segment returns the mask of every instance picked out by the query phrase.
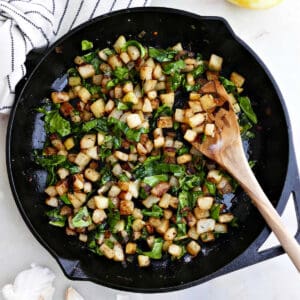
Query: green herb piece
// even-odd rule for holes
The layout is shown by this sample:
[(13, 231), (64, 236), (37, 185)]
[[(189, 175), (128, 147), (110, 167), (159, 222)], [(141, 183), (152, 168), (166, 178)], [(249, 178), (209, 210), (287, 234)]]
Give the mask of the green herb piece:
[(94, 59), (98, 57), (96, 52), (90, 52), (86, 54), (82, 56), (81, 56), (83, 60), (87, 63), (92, 63), (93, 59)]
[(199, 91), (200, 87), (201, 87), (199, 83), (192, 85), (187, 85), (187, 84), (184, 86), (187, 92), (192, 92), (192, 91), (196, 92)]
[(234, 83), (233, 82), (229, 80), (224, 77), (220, 76), (219, 78), (226, 91), (229, 93), (234, 93), (236, 91), (236, 87)]
[(168, 78), (170, 85), (172, 91), (176, 91), (182, 84), (183, 83), (184, 75), (177, 72), (176, 71), (173, 75)]
[(163, 212), (162, 207), (161, 209), (158, 205), (154, 204), (151, 209), (152, 210), (148, 210), (144, 209), (142, 210), (142, 214), (145, 216), (159, 218), (163, 216)]
[(156, 238), (154, 241), (154, 243), (151, 251), (146, 252), (138, 251), (139, 254), (142, 254), (149, 257), (149, 258), (156, 259), (161, 259), (162, 257), (163, 239), (161, 238)]
[(126, 42), (124, 46), (123, 46), (121, 50), (124, 51), (126, 51), (129, 46), (134, 46), (138, 48), (139, 49), (141, 58), (143, 58), (146, 54), (146, 50), (142, 45), (141, 43), (135, 40), (130, 40)]
[(102, 118), (92, 120), (84, 123), (82, 127), (82, 131), (84, 132), (88, 132), (94, 129), (101, 132), (106, 132), (109, 130), (107, 122), (107, 119), (104, 117), (100, 117)]
[(179, 61), (170, 62), (163, 66), (164, 73), (169, 75), (180, 71), (185, 68), (185, 64), (183, 60), (177, 60)]
[(187, 146), (183, 145), (181, 148), (176, 151), (176, 153), (178, 156), (182, 156), (181, 155), (189, 153), (190, 150), (189, 149)]
[(71, 77), (77, 77), (79, 74), (77, 69), (75, 68), (71, 68), (67, 70), (68, 75)]
[(194, 78), (195, 79), (199, 77), (201, 75), (206, 71), (206, 66), (203, 64), (198, 65), (192, 72), (191, 72)]
[(132, 103), (130, 102), (124, 103), (120, 101), (119, 103), (118, 101), (117, 108), (119, 110), (130, 110), (132, 107)]
[(229, 224), (231, 227), (237, 227), (235, 228), (239, 227), (238, 221), (237, 217), (234, 217)]
[(114, 245), (114, 242), (108, 239), (106, 239), (104, 243), (110, 248), (113, 249)]
[(106, 89), (109, 90), (114, 87), (119, 83), (119, 79), (115, 78), (116, 79), (109, 80), (106, 85)]
[(194, 192), (193, 192), (189, 195), (191, 195), (190, 200), (190, 207), (193, 208), (196, 206), (197, 200), (200, 196), (203, 196), (203, 192), (201, 191), (196, 191)]
[(208, 181), (204, 181), (206, 182), (204, 183), (206, 188), (207, 188), (210, 195), (215, 195), (216, 193), (216, 185), (213, 183)]
[(217, 221), (219, 217), (221, 208), (221, 204), (214, 204), (210, 210), (210, 217), (215, 220)]
[(130, 234), (132, 230), (132, 224), (134, 220), (133, 216), (128, 216), (126, 221), (125, 230), (128, 234)]
[(187, 191), (183, 191), (179, 193), (178, 200), (179, 202), (178, 211), (181, 211), (183, 208), (188, 207), (189, 207), (189, 193)]
[(176, 130), (180, 128), (180, 123), (178, 122), (174, 122), (173, 126), (174, 130)]
[(83, 51), (85, 51), (93, 48), (93, 43), (90, 41), (86, 40), (82, 40), (81, 43), (82, 52)]
[(85, 206), (81, 208), (80, 208), (78, 212), (76, 214), (72, 219), (72, 225), (76, 228), (80, 228), (87, 227), (92, 224), (92, 220), (90, 215), (89, 214), (88, 210), (86, 206)]
[(195, 187), (196, 187), (200, 186), (201, 182), (201, 178), (200, 176), (196, 174), (197, 175), (185, 175), (184, 177), (180, 178), (179, 177), (179, 182), (180, 188), (184, 191), (188, 191)]
[(168, 62), (172, 61), (177, 53), (177, 51), (173, 50), (168, 50), (153, 48), (154, 47), (150, 47), (148, 48), (149, 54), (149, 56), (155, 59), (160, 62)]
[(156, 186), (157, 184), (161, 182), (165, 182), (169, 180), (168, 175), (162, 174), (158, 175), (155, 175), (147, 177), (146, 176), (143, 180), (143, 182), (146, 184), (152, 187)]
[(178, 238), (186, 235), (187, 234), (186, 229), (186, 224), (184, 223), (178, 223), (176, 224), (177, 226), (177, 236)]
[(143, 187), (141, 187), (139, 191), (139, 197), (142, 199), (146, 199), (148, 195)]
[(49, 217), (49, 224), (54, 225), (52, 226), (63, 227), (65, 226), (66, 219), (66, 216), (64, 216), (60, 215), (60, 211), (59, 209), (56, 209), (49, 211), (45, 214)]
[(121, 173), (123, 174), (120, 174), (118, 178), (120, 180), (118, 181), (124, 182), (128, 182), (131, 180), (126, 176), (128, 175)]
[(251, 161), (248, 161), (248, 163), (251, 169), (252, 168), (257, 164), (255, 163), (258, 161), (253, 160), (249, 160)]
[(257, 123), (257, 118), (255, 112), (254, 112), (249, 98), (245, 96), (243, 97), (238, 97), (239, 104), (242, 110), (251, 121), (255, 124)]
[(71, 204), (70, 200), (69, 200), (67, 195), (65, 194), (61, 196), (60, 195), (60, 200), (62, 200), (65, 204), (70, 205)]
[(120, 218), (120, 213), (118, 209), (115, 206), (112, 201), (109, 201), (108, 223), (109, 227), (112, 233), (115, 233), (115, 227), (118, 222), (119, 222)]
[(103, 50), (104, 53), (108, 56), (109, 56), (115, 53), (115, 51), (111, 49), (107, 48)]
[(116, 67), (116, 68), (113, 72), (113, 74), (117, 79), (121, 81), (128, 80), (129, 78), (129, 70), (125, 67)]
[(71, 127), (70, 122), (65, 119), (60, 115), (58, 110), (56, 109), (55, 109), (50, 111), (44, 112), (45, 114), (45, 127), (47, 132), (50, 133), (57, 133), (61, 136), (63, 137), (71, 133)]
[(152, 131), (156, 126), (157, 119), (161, 116), (171, 116), (173, 114), (172, 109), (167, 105), (165, 104), (161, 106), (153, 113), (153, 116), (150, 121), (150, 127)]

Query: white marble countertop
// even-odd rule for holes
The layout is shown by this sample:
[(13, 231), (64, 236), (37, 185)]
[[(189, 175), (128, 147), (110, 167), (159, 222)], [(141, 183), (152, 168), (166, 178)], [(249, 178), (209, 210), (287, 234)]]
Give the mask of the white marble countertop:
[[(221, 0), (200, 0), (170, 1), (153, 0), (152, 5), (171, 7), (187, 10), (203, 15), (213, 15), (222, 16), (228, 20), (236, 34), (252, 47), (265, 63), (273, 75), (279, 86), (285, 99), (289, 111), (293, 129), (296, 152), (300, 150), (300, 124), (299, 119), (300, 103), (299, 98), (300, 90), (298, 70), (300, 69), (300, 20), (299, 16), (300, 6), (300, 1), (292, 0), (286, 0), (278, 6), (269, 10), (257, 11), (239, 9)], [(16, 273), (28, 267), (33, 262), (50, 267), (56, 274), (55, 284), (56, 288), (55, 300), (62, 300), (66, 287), (73, 285), (88, 300), (115, 299), (117, 291), (86, 282), (71, 282), (65, 277), (53, 258), (35, 239), (25, 225), (13, 200), (8, 181), (5, 162), (5, 137), (8, 118), (0, 116), (0, 225), (2, 238), (0, 240), (0, 288), (6, 283), (12, 281)], [(195, 299), (204, 298), (208, 300), (225, 299), (262, 299), (266, 300), (299, 299), (300, 294), (299, 276), (285, 254), (281, 256), (210, 281), (199, 286), (172, 293), (155, 295), (156, 299), (172, 300), (179, 299)], [(292, 201), (290, 201), (284, 213), (284, 221), (292, 233), (296, 232), (297, 226)], [(152, 299), (153, 295), (130, 294), (130, 299)], [(267, 243), (266, 247), (277, 243), (272, 237)], [(298, 152), (298, 166), (300, 161), (300, 156)]]

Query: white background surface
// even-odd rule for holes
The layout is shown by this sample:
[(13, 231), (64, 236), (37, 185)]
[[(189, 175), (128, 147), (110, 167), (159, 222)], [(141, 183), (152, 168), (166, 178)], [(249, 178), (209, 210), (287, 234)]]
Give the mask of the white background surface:
[[(300, 102), (299, 78), (300, 62), (300, 36), (299, 32), (300, 24), (300, 1), (294, 0), (286, 0), (280, 5), (269, 10), (255, 11), (237, 8), (220, 0), (207, 0), (163, 1), (155, 0), (151, 3), (155, 6), (165, 6), (188, 10), (201, 15), (215, 15), (222, 16), (228, 20), (236, 34), (252, 47), (269, 68), (280, 88), (287, 104), (293, 128), (296, 153), (300, 148), (300, 124), (299, 120)], [(5, 140), (7, 121), (6, 117), (0, 116), (0, 226), (1, 230), (0, 249), (0, 287), (13, 280), (17, 272), (29, 267), (30, 263), (35, 262), (50, 267), (56, 274), (55, 286), (57, 290), (54, 299), (62, 300), (65, 289), (70, 285), (74, 286), (87, 300), (115, 299), (117, 291), (86, 282), (72, 282), (66, 279), (55, 261), (34, 238), (25, 225), (18, 212), (10, 191), (6, 170), (5, 159)], [(289, 261), (285, 254), (284, 255), (279, 257), (221, 277), (196, 287), (181, 291), (167, 294), (155, 295), (155, 299), (173, 300), (178, 299), (236, 299), (240, 300), (261, 299), (267, 300), (300, 299), (300, 286), (299, 275)], [(296, 231), (296, 222), (293, 210), (293, 205), (290, 201), (284, 215), (284, 221), (293, 233)], [(153, 295), (130, 294), (130, 299), (152, 299)], [(270, 240), (267, 245), (273, 244), (274, 239)], [(300, 157), (298, 152), (298, 166)]]

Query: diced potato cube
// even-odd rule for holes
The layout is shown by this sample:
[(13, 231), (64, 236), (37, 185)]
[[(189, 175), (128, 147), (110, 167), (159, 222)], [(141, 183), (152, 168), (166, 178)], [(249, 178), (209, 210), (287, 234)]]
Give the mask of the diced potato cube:
[(198, 207), (203, 210), (208, 210), (212, 207), (214, 200), (214, 198), (212, 197), (202, 197), (202, 196), (197, 199), (197, 201)]
[(129, 184), (129, 186), (128, 190), (132, 195), (135, 198), (137, 198), (139, 194), (140, 181), (139, 180), (135, 180), (133, 183), (132, 180)]
[(164, 219), (170, 220), (172, 218), (173, 214), (172, 210), (168, 209), (164, 209), (163, 214)]
[(223, 213), (225, 214), (220, 214), (218, 220), (221, 223), (228, 223), (232, 221), (234, 217), (233, 214), (229, 213)]
[(194, 142), (194, 140), (195, 140), (197, 136), (197, 132), (193, 131), (195, 130), (188, 129), (185, 133), (184, 138), (186, 140), (189, 142)]
[(172, 128), (173, 126), (173, 120), (171, 116), (161, 116), (157, 121), (157, 127), (160, 128)]
[(178, 245), (174, 244), (171, 244), (168, 249), (168, 253), (173, 256), (178, 257), (180, 256), (182, 252), (182, 248)]
[(213, 233), (211, 232), (208, 232), (200, 234), (200, 239), (201, 237), (202, 242), (210, 242), (215, 240), (215, 237)]
[(106, 113), (110, 113), (114, 108), (115, 107), (115, 103), (114, 101), (110, 99), (105, 105), (105, 111)]
[(154, 146), (155, 148), (159, 148), (163, 147), (165, 142), (165, 138), (162, 136), (155, 138), (154, 141)]
[[(205, 120), (205, 114), (201, 113), (198, 113), (187, 119), (189, 125), (193, 128), (201, 125)], [(186, 115), (185, 116), (186, 118)]]
[(68, 193), (68, 198), (69, 200), (72, 204), (75, 209), (78, 208), (80, 208), (82, 205), (83, 204), (74, 194)]
[(85, 193), (81, 192), (74, 192), (74, 196), (78, 199), (79, 199), (79, 200), (82, 204), (85, 203), (87, 196)]
[(155, 100), (157, 97), (157, 91), (155, 90), (151, 90), (153, 91), (149, 91), (147, 94), (147, 97), (151, 100)]
[(162, 69), (160, 64), (156, 64), (156, 66), (154, 68), (153, 73), (153, 77), (154, 79), (158, 79), (161, 78), (161, 77), (163, 73), (162, 74)]
[(67, 92), (63, 92), (64, 91), (60, 92), (52, 92), (51, 94), (51, 98), (53, 102), (53, 103), (57, 104), (69, 101), (70, 99), (69, 94)]
[(74, 163), (78, 165), (79, 167), (83, 168), (90, 162), (91, 158), (87, 155), (82, 152), (79, 152), (76, 157)]
[(215, 124), (209, 123), (208, 123), (204, 125), (206, 126), (205, 127), (204, 131), (205, 135), (209, 136), (214, 137), (215, 133)]
[(232, 72), (230, 76), (230, 80), (234, 83), (236, 87), (241, 88), (243, 85), (245, 81), (245, 78), (241, 75), (235, 72)]
[(191, 161), (192, 159), (192, 155), (188, 154), (184, 154), (182, 155), (177, 157), (177, 163), (180, 164), (184, 164)]
[(64, 179), (69, 176), (70, 173), (68, 169), (64, 168), (59, 168), (57, 171), (57, 173), (60, 179)]
[(157, 84), (157, 80), (155, 80), (149, 79), (151, 80), (146, 80), (143, 85), (144, 92), (147, 93), (153, 90), (155, 90), (156, 84)]
[(221, 181), (222, 177), (222, 173), (218, 170), (212, 169), (214, 170), (210, 170), (207, 175), (207, 180), (214, 183), (218, 184)]
[(199, 253), (201, 249), (200, 245), (196, 242), (194, 241), (192, 241), (188, 243), (186, 247), (188, 253), (192, 255), (193, 256), (199, 255), (197, 254)]
[(142, 255), (138, 255), (138, 263), (139, 267), (146, 267), (150, 265), (150, 258), (148, 256)]
[(133, 92), (133, 86), (132, 82), (126, 82), (123, 86), (123, 92), (126, 93)]
[(114, 154), (114, 156), (118, 159), (122, 161), (128, 161), (128, 154), (120, 151), (115, 151)]
[(189, 227), (195, 226), (197, 222), (197, 220), (193, 213), (192, 212), (188, 212), (186, 218), (187, 223)]
[(175, 112), (175, 121), (180, 122), (181, 122), (181, 123), (185, 121), (185, 110), (181, 109), (176, 109)]
[(44, 191), (51, 197), (53, 197), (57, 195), (57, 191), (55, 187), (56, 186), (48, 186)]
[(190, 228), (188, 232), (188, 237), (189, 237), (195, 240), (198, 240), (199, 236), (199, 234), (198, 234), (195, 226), (194, 226)]
[(139, 114), (135, 113), (132, 113), (127, 117), (126, 121), (130, 129), (131, 128), (135, 128), (141, 125), (142, 123), (142, 121)]
[(118, 186), (114, 185), (113, 185), (109, 191), (108, 194), (108, 196), (112, 198), (116, 197), (120, 194), (121, 190)]
[(165, 233), (164, 236), (164, 240), (168, 240), (170, 241), (174, 240), (177, 234), (177, 231), (175, 227), (173, 227), (169, 228)]
[(92, 184), (89, 182), (84, 182), (83, 187), (84, 194), (85, 193), (90, 193), (92, 190)]
[(162, 103), (167, 105), (171, 108), (173, 107), (175, 99), (175, 95), (174, 92), (169, 92), (171, 93), (161, 94), (160, 95), (160, 99), (162, 102)]
[(143, 80), (151, 80), (152, 78), (152, 74), (153, 68), (149, 66), (145, 65), (140, 68), (140, 79)]
[(193, 86), (195, 85), (195, 82), (194, 77), (191, 73), (187, 73), (186, 77), (186, 81), (188, 85)]
[(214, 232), (215, 231), (217, 233), (227, 233), (228, 231), (228, 229), (227, 224), (216, 223), (215, 226)]
[(142, 109), (143, 112), (147, 113), (151, 113), (153, 111), (151, 103), (149, 99), (147, 98), (145, 98), (144, 101)]
[(85, 178), (93, 182), (95, 182), (99, 180), (100, 178), (100, 173), (96, 171), (97, 170), (91, 168), (87, 168), (84, 173)]
[(95, 160), (99, 160), (100, 159), (98, 153), (98, 148), (99, 147), (96, 146), (92, 147), (88, 149), (87, 149), (84, 151), (86, 155), (87, 154), (90, 157)]
[(134, 46), (128, 46), (127, 51), (128, 55), (130, 56), (131, 60), (135, 61), (136, 60), (140, 57), (140, 52), (138, 48)]
[(107, 217), (107, 216), (104, 210), (100, 209), (96, 209), (93, 211), (92, 218), (93, 222), (96, 224), (102, 223)]
[(120, 36), (119, 36), (117, 40), (115, 42), (113, 46), (116, 52), (119, 53), (120, 53), (123, 46), (125, 46), (126, 42), (126, 38), (122, 35)]
[(170, 201), (172, 197), (170, 194), (166, 193), (162, 196), (162, 197), (159, 202), (159, 205), (160, 207), (165, 209), (169, 207)]
[(86, 149), (94, 147), (96, 142), (96, 135), (94, 134), (87, 134), (85, 135), (84, 135), (82, 139), (80, 141), (80, 148), (82, 149)]
[(145, 222), (144, 221), (140, 219), (137, 219), (133, 221), (132, 226), (132, 230), (135, 231), (141, 231), (143, 228), (145, 224)]
[(122, 246), (119, 244), (115, 244), (113, 249), (114, 253), (113, 261), (114, 259), (114, 261), (118, 261), (119, 262), (124, 261), (125, 257), (124, 256), (124, 252)]
[(209, 219), (202, 219), (198, 220), (197, 225), (197, 233), (200, 234), (205, 233), (211, 231), (213, 231), (215, 226), (216, 221), (213, 219), (207, 218)]
[(123, 200), (121, 201), (120, 202), (120, 214), (123, 215), (131, 215), (133, 212), (134, 207), (134, 203), (133, 201)]
[(180, 42), (176, 44), (172, 47), (173, 50), (178, 51), (182, 51), (183, 49), (182, 45)]
[(83, 189), (84, 185), (84, 179), (83, 174), (74, 174), (73, 177), (73, 189), (77, 191)]
[(163, 130), (160, 128), (156, 128), (153, 132), (154, 139), (155, 138), (163, 136)]
[(129, 242), (126, 244), (125, 253), (128, 254), (135, 254), (137, 249), (137, 244), (135, 243)]
[(143, 205), (147, 208), (151, 208), (152, 206), (160, 201), (160, 198), (153, 195), (148, 196), (145, 200), (142, 201)]
[(194, 210), (194, 214), (195, 216), (198, 220), (201, 219), (208, 218), (209, 216), (210, 215), (208, 210), (203, 210), (198, 207), (197, 206)]
[(130, 60), (130, 58), (127, 52), (122, 52), (120, 55), (120, 57), (124, 64), (127, 64)]
[(161, 197), (164, 194), (170, 189), (170, 185), (169, 182), (161, 182), (156, 185), (156, 186), (152, 188), (151, 193), (153, 195), (157, 197)]
[(162, 219), (159, 224), (156, 228), (156, 230), (159, 234), (164, 235), (167, 231), (169, 228), (169, 220), (165, 219)]
[(228, 178), (224, 177), (222, 177), (222, 178), (218, 184), (217, 183), (217, 188), (220, 193), (223, 194), (231, 193), (233, 189), (230, 182), (229, 182)]
[(122, 67), (123, 64), (122, 63), (121, 59), (116, 55), (110, 55), (108, 58), (107, 63), (108, 61), (108, 64), (113, 68), (111, 69), (116, 69), (118, 67)]
[(79, 234), (79, 240), (82, 242), (86, 243), (88, 240), (88, 235), (84, 234)]
[(223, 58), (214, 54), (212, 54), (209, 60), (208, 64), (208, 68), (213, 71), (221, 71), (222, 68)]
[(117, 176), (121, 175), (123, 171), (120, 165), (121, 164), (115, 164), (113, 168), (112, 169), (112, 173), (116, 176)]
[(98, 145), (102, 145), (103, 144), (105, 139), (105, 135), (103, 133), (99, 132), (98, 131), (97, 137), (97, 141)]
[(95, 70), (93, 66), (94, 65), (88, 64), (84, 64), (86, 65), (82, 65), (78, 67), (78, 71), (81, 77), (85, 79), (93, 76), (94, 74), (95, 76)]
[(109, 259), (113, 259), (115, 255), (115, 254), (114, 250), (109, 247), (109, 246), (104, 243), (100, 246), (99, 250), (100, 248), (100, 250), (104, 255), (106, 257)]
[(90, 107), (90, 108), (92, 112), (96, 118), (100, 118), (105, 112), (105, 104), (103, 99), (99, 99), (95, 101), (94, 101)]
[(122, 99), (123, 102), (129, 102), (135, 104), (137, 104), (139, 99), (138, 98), (134, 92), (128, 92)]
[(197, 114), (195, 113), (201, 112), (203, 111), (200, 101), (189, 101), (189, 103), (188, 101), (189, 105), (193, 112), (193, 113)]
[(71, 137), (67, 138), (64, 142), (64, 145), (67, 151), (71, 150), (75, 145), (75, 142), (73, 137)]
[(216, 107), (216, 103), (213, 96), (209, 94), (207, 94), (203, 96), (200, 99), (200, 100), (202, 108), (206, 111), (209, 111), (215, 108)]
[(105, 52), (109, 50), (109, 48), (105, 48), (101, 50), (98, 52), (98, 54), (99, 58), (104, 61), (107, 61), (108, 57), (108, 56)]
[(191, 92), (189, 95), (189, 100), (194, 101), (199, 101), (200, 99), (200, 94), (195, 92)]
[(46, 199), (45, 203), (49, 206), (54, 207), (58, 207), (58, 199), (55, 197), (50, 197)]

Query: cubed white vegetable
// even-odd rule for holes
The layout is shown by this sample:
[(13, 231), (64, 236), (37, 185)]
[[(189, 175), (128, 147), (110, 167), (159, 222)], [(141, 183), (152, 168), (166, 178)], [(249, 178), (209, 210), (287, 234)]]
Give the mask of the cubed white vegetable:
[(133, 201), (123, 200), (121, 201), (120, 202), (120, 214), (123, 215), (132, 215), (134, 208), (134, 203)]
[(129, 102), (135, 104), (139, 103), (138, 102), (138, 98), (134, 92), (130, 92), (126, 93), (122, 100), (124, 102)]
[(203, 210), (208, 210), (212, 207), (214, 200), (214, 198), (212, 197), (200, 196), (202, 197), (198, 197), (197, 202), (199, 208)]
[(53, 197), (57, 195), (57, 192), (55, 186), (48, 186), (44, 191), (51, 197)]
[(136, 253), (137, 245), (136, 243), (128, 242), (126, 245), (126, 246), (125, 250), (126, 254), (134, 254)]
[(112, 198), (116, 197), (120, 194), (121, 190), (118, 186), (114, 185), (113, 185), (109, 191), (108, 194), (108, 196)]
[(114, 253), (113, 261), (114, 259), (114, 261), (118, 261), (119, 262), (124, 261), (125, 258), (124, 253), (122, 246), (118, 243), (116, 244), (115, 244), (113, 249)]
[(50, 197), (46, 199), (45, 203), (49, 206), (54, 207), (58, 207), (58, 199), (55, 197)]
[(148, 256), (142, 255), (138, 255), (138, 261), (139, 267), (146, 267), (150, 265), (150, 258)]
[(188, 141), (189, 142), (194, 142), (194, 140), (195, 140), (197, 136), (197, 132), (193, 131), (195, 130), (188, 129), (185, 133), (184, 135), (184, 139)]
[(210, 57), (208, 64), (208, 68), (213, 71), (219, 71), (217, 72), (221, 71), (222, 68), (223, 58), (217, 55), (213, 54)]
[(107, 217), (107, 216), (104, 210), (100, 209), (96, 209), (93, 211), (92, 218), (93, 222), (96, 224), (102, 223)]
[(115, 254), (114, 250), (109, 247), (109, 246), (104, 243), (100, 246), (100, 250), (104, 255), (106, 257), (109, 259), (113, 259), (115, 255)]
[(152, 78), (152, 74), (153, 68), (150, 66), (145, 65), (140, 68), (140, 79), (143, 80), (151, 80)]
[(207, 94), (203, 96), (200, 99), (201, 105), (203, 109), (203, 110), (208, 111), (209, 111), (215, 108), (216, 107), (216, 103), (213, 96), (211, 94)]
[(93, 76), (94, 74), (95, 76), (95, 70), (93, 66), (94, 65), (88, 64), (84, 64), (86, 65), (82, 65), (78, 67), (78, 71), (81, 77), (85, 79)]
[(92, 112), (96, 118), (100, 118), (105, 112), (105, 103), (103, 99), (99, 99), (95, 101), (94, 101), (90, 107), (90, 108)]
[(80, 141), (80, 148), (83, 149), (87, 149), (95, 146), (96, 140), (96, 135), (94, 134), (88, 134), (84, 135)]
[[(187, 119), (189, 125), (193, 128), (198, 126), (202, 124), (205, 120), (205, 114), (202, 113), (198, 113)], [(186, 118), (186, 115), (185, 116)]]
[(168, 253), (173, 256), (178, 257), (180, 256), (182, 252), (182, 248), (178, 245), (174, 244), (171, 244), (168, 249)]
[(91, 158), (87, 155), (82, 152), (79, 152), (76, 157), (74, 163), (78, 165), (79, 167), (83, 168), (90, 162)]
[(144, 92), (147, 93), (153, 90), (155, 90), (156, 84), (157, 84), (157, 80), (155, 80), (149, 79), (151, 80), (146, 80), (143, 85)]
[(87, 103), (91, 98), (91, 94), (85, 87), (81, 87), (77, 94), (81, 101), (85, 103)]
[(215, 226), (216, 221), (213, 219), (207, 218), (209, 219), (202, 219), (198, 220), (197, 225), (197, 233), (200, 234), (208, 232), (213, 231)]
[(218, 220), (221, 223), (228, 223), (232, 221), (234, 217), (233, 214), (229, 213), (223, 213), (225, 214), (220, 214)]
[(214, 170), (210, 170), (207, 175), (207, 180), (214, 183), (218, 184), (220, 182), (222, 178), (222, 174), (220, 170), (212, 169)]
[(169, 228), (165, 233), (164, 236), (164, 240), (168, 240), (170, 241), (174, 240), (177, 234), (177, 231), (175, 227), (173, 227)]
[(205, 135), (209, 136), (214, 137), (215, 133), (215, 124), (209, 123), (208, 123), (204, 125), (206, 126), (205, 127), (204, 131)]
[(188, 253), (192, 255), (192, 256), (196, 256), (200, 252), (201, 248), (199, 244), (195, 241), (192, 241), (188, 243), (186, 247)]
[(161, 116), (157, 121), (157, 127), (160, 128), (172, 128), (173, 126), (173, 120), (171, 116)]
[(130, 129), (131, 128), (135, 128), (141, 125), (142, 123), (142, 121), (139, 114), (133, 113), (131, 113), (127, 118), (127, 120), (126, 121)]
[(184, 154), (182, 155), (177, 157), (177, 163), (180, 164), (184, 164), (191, 161), (192, 160), (192, 156), (189, 154)]
[(236, 87), (241, 88), (243, 85), (245, 81), (245, 78), (241, 75), (235, 72), (232, 72), (230, 76), (230, 80), (234, 83)]
[(174, 92), (169, 92), (171, 93), (161, 94), (160, 95), (160, 99), (162, 102), (162, 103), (167, 105), (171, 108), (173, 107), (175, 99), (175, 95)]
[(59, 168), (57, 171), (57, 173), (60, 179), (64, 179), (69, 176), (70, 173), (68, 169), (64, 168)]
[(160, 201), (160, 198), (152, 195), (148, 196), (145, 200), (142, 201), (143, 205), (147, 208), (151, 208), (152, 206)]
[(122, 35), (121, 34), (115, 42), (113, 46), (113, 47), (117, 53), (120, 53), (123, 46), (124, 47), (126, 43), (126, 38)]
[(114, 154), (114, 156), (118, 159), (122, 161), (128, 161), (128, 154), (120, 151), (115, 151)]
[(155, 148), (159, 148), (163, 147), (165, 142), (165, 138), (162, 136), (155, 138), (154, 141), (154, 146)]

